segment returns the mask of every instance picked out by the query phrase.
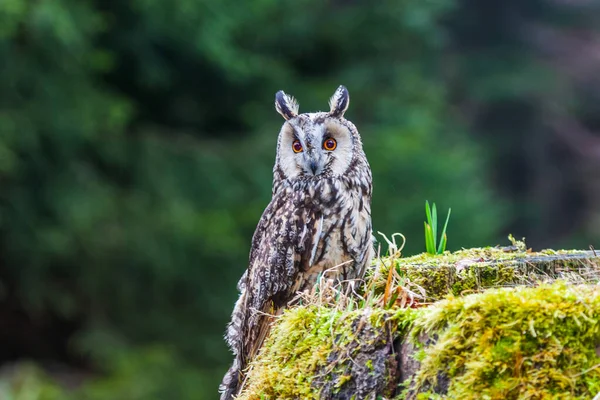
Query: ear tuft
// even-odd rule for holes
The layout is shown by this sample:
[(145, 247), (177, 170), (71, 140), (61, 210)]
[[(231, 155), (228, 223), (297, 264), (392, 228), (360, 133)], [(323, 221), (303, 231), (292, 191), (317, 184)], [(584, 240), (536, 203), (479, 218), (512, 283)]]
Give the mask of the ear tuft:
[(288, 120), (298, 115), (299, 106), (295, 98), (287, 94), (281, 90), (276, 93), (275, 100), (275, 106), (278, 113), (282, 115), (284, 119)]
[(346, 87), (342, 85), (340, 85), (329, 101), (330, 109), (330, 114), (335, 117), (341, 118), (344, 114), (348, 108), (349, 104), (349, 93)]

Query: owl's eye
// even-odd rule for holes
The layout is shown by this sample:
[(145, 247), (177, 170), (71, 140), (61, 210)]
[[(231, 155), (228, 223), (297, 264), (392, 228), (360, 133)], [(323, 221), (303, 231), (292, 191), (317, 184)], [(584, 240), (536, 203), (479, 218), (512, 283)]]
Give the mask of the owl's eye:
[(323, 143), (323, 148), (328, 151), (332, 151), (336, 149), (337, 144), (334, 138), (327, 138)]
[(292, 145), (292, 148), (295, 153), (299, 153), (303, 151), (303, 149), (302, 145), (299, 140), (295, 140)]

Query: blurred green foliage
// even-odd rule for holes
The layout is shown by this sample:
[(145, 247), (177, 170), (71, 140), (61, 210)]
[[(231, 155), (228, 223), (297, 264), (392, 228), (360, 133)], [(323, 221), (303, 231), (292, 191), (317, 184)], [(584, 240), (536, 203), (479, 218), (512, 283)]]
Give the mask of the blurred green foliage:
[[(60, 362), (80, 361), (101, 375), (71, 395), (78, 399), (215, 399), (217, 383), (231, 359), (221, 338), (235, 299), (235, 284), (245, 268), (253, 229), (270, 198), (276, 136), (282, 121), (273, 108), (274, 93), (281, 88), (299, 98), (301, 111), (321, 110), (339, 83), (348, 86), (352, 102), (346, 116), (357, 124), (374, 174), (373, 214), (375, 231), (405, 233), (407, 254), (423, 251), (422, 200), (435, 199), (442, 208), (453, 207), (448, 249), (492, 244), (499, 241), (506, 202), (494, 194), (485, 172), (490, 168), (487, 154), (471, 139), (449, 96), (447, 53), (451, 33), (441, 21), (458, 12), (453, 0), (364, 2), (301, 0), (297, 1), (167, 0), (56, 0), (52, 1), (4, 0), (0, 2), (0, 301), (23, 308), (34, 334), (44, 334), (42, 321), (75, 326), (62, 340), (67, 348)], [(41, 395), (16, 398), (55, 399), (71, 396), (39, 377)], [(45, 358), (51, 351), (25, 353), (26, 357)], [(517, 73), (516, 85), (529, 75)]]
[(2, 373), (0, 383), (0, 398), (5, 400), (153, 400), (174, 399), (189, 400), (214, 398), (215, 394), (206, 389), (212, 386), (214, 380), (218, 378), (215, 374), (206, 374), (175, 357), (173, 353), (163, 348), (147, 348), (142, 351), (130, 351), (120, 354), (110, 366), (110, 373), (100, 378), (88, 377), (82, 382), (75, 382), (67, 376), (47, 373), (33, 363), (22, 363), (14, 365)]

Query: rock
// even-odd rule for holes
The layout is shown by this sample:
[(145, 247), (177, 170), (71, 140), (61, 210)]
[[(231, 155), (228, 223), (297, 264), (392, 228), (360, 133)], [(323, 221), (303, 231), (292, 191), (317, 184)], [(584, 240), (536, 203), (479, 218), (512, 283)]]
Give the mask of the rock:
[[(598, 259), (592, 252), (549, 251), (534, 253), (489, 248), (467, 250), (442, 257), (424, 256), (405, 259), (387, 259), (368, 275), (365, 299), (341, 299), (325, 304), (317, 302), (288, 310), (278, 319), (257, 359), (251, 363), (248, 381), (239, 399), (416, 399), (418, 395), (465, 399), (494, 398), (592, 398), (600, 384), (600, 357), (597, 351), (600, 341), (600, 296)], [(404, 285), (420, 280), (426, 283), (425, 300), (444, 298), (418, 308), (399, 308), (389, 293), (401, 293)], [(386, 290), (382, 282), (389, 282), (391, 265), (399, 276), (392, 279), (394, 287)], [(510, 282), (511, 287), (488, 287), (495, 282), (502, 286)]]

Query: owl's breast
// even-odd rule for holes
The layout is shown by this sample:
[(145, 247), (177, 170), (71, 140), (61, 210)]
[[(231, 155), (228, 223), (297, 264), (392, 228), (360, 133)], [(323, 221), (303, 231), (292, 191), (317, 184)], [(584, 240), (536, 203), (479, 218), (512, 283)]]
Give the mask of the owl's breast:
[(313, 205), (316, 209), (314, 214), (318, 215), (318, 220), (314, 227), (315, 235), (310, 252), (310, 257), (305, 262), (301, 271), (302, 281), (299, 290), (312, 287), (320, 274), (324, 274), (328, 278), (353, 279), (361, 276), (364, 271), (364, 261), (372, 256), (370, 204), (370, 199), (364, 199), (360, 191), (347, 191), (341, 190), (335, 185), (331, 185), (323, 194), (322, 201)]

